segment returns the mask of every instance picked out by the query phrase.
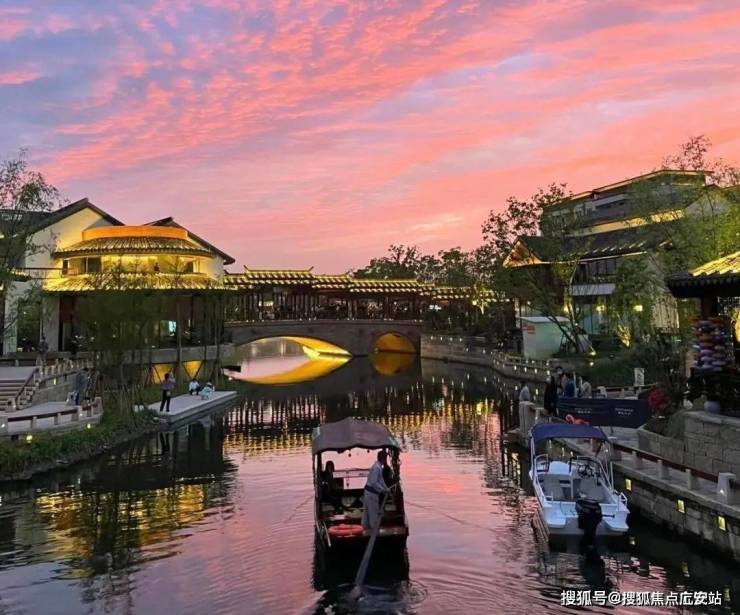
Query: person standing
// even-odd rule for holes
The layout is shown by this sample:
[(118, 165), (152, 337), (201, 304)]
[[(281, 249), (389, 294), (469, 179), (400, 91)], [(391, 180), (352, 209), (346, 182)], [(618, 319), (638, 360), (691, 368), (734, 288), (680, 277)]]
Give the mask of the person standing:
[(526, 381), (521, 381), (521, 388), (519, 394), (519, 402), (531, 402), (532, 400), (531, 392), (528, 385)]
[(47, 354), (49, 349), (49, 345), (44, 335), (42, 335), (39, 343), (38, 352), (38, 357), (39, 363), (42, 367), (46, 365), (47, 358)]
[(80, 405), (83, 400), (87, 385), (89, 376), (88, 372), (89, 372), (88, 368), (84, 368), (76, 373), (74, 383), (74, 399), (76, 405)]
[(159, 413), (162, 413), (163, 411), (170, 412), (170, 402), (175, 385), (175, 380), (171, 373), (166, 373), (161, 385), (162, 396)]
[(576, 387), (573, 372), (567, 372), (564, 379), (563, 390), (563, 397), (568, 398), (576, 398)]
[(580, 386), (580, 398), (592, 398), (592, 387), (587, 377), (588, 376), (582, 376)]
[(364, 490), (363, 499), (363, 504), (362, 527), (367, 532), (371, 531), (380, 520), (380, 497), (390, 491), (383, 479), (383, 471), (387, 461), (387, 454), (385, 450), (380, 450), (377, 455), (377, 460), (373, 465), (370, 470)]
[(558, 386), (554, 376), (550, 376), (544, 392), (544, 406), (549, 415), (555, 415), (557, 410)]

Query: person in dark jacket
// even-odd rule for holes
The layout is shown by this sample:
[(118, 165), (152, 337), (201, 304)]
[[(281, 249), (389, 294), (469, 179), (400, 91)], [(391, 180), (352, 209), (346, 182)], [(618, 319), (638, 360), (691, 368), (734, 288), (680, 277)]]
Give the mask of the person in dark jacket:
[(558, 392), (558, 385), (554, 376), (550, 376), (544, 392), (544, 406), (549, 415), (556, 415)]

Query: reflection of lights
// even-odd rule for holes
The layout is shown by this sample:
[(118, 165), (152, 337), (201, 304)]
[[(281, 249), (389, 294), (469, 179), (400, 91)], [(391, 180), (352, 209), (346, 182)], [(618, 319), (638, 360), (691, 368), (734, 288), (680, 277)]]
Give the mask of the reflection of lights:
[(682, 571), (685, 577), (689, 577), (690, 576), (689, 571), (689, 567), (687, 562), (682, 562)]
[(631, 546), (635, 546), (636, 544), (636, 540), (634, 536), (630, 536), (629, 539), (629, 543)]

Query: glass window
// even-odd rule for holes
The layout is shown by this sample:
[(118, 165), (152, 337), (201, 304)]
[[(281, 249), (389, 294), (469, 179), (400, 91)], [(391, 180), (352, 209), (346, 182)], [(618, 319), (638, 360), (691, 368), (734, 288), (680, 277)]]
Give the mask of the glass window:
[(101, 257), (92, 257), (86, 259), (86, 273), (96, 273), (101, 271)]

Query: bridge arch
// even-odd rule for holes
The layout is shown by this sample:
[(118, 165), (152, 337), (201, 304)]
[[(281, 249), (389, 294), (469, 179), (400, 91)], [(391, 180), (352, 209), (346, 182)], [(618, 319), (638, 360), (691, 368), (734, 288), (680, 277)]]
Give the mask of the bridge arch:
[[(387, 344), (399, 347), (396, 352), (419, 353), (422, 324), (418, 321), (359, 320), (295, 320), (252, 322), (230, 322), (225, 325), (233, 344), (237, 346), (261, 339), (282, 337), (291, 338), (303, 338), (327, 343), (344, 350), (353, 356), (367, 356), (374, 352), (378, 342), (386, 333), (397, 337), (385, 338), (383, 345)], [(406, 339), (408, 344), (399, 340)], [(396, 340), (391, 344), (390, 339)]]
[(393, 331), (380, 334), (374, 341), (372, 352), (389, 352), (409, 354), (416, 354), (418, 350), (410, 339), (404, 334)]

